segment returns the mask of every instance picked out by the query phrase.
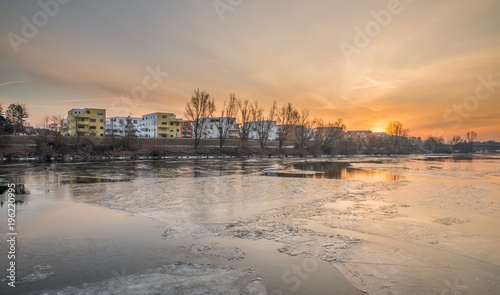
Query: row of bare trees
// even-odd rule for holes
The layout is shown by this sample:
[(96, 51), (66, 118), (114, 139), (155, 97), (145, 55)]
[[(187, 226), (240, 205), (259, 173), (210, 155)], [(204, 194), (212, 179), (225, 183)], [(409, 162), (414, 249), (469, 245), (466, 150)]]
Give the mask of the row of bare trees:
[[(185, 109), (185, 116), (187, 120), (192, 122), (192, 136), (194, 140), (194, 148), (198, 147), (202, 137), (205, 124), (210, 119), (215, 125), (218, 132), (219, 146), (222, 147), (229, 136), (230, 130), (235, 124), (239, 126), (238, 133), (241, 145), (246, 145), (251, 133), (255, 131), (261, 147), (265, 147), (272, 129), (276, 127), (275, 123), (281, 127), (277, 133), (278, 147), (282, 148), (286, 140), (293, 139), (297, 142), (297, 147), (306, 148), (314, 136), (319, 140), (322, 148), (333, 144), (340, 139), (346, 128), (344, 121), (340, 118), (333, 122), (325, 122), (321, 119), (315, 118), (311, 120), (308, 109), (297, 110), (289, 101), (278, 108), (277, 101), (273, 102), (268, 112), (263, 108), (259, 106), (258, 101), (251, 102), (247, 99), (238, 99), (235, 94), (230, 94), (229, 99), (224, 101), (220, 111), (216, 112), (215, 99), (205, 90), (196, 89)], [(315, 135), (311, 132), (311, 127), (324, 128)], [(236, 122), (228, 119), (235, 118)]]

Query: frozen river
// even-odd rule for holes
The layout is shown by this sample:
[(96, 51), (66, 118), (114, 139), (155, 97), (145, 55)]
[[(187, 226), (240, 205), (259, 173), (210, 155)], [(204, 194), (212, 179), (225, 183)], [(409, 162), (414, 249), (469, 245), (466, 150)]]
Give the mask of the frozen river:
[[(77, 163), (5, 163), (0, 165), (0, 188), (2, 207), (0, 211), (0, 267), (4, 270), (0, 278), (0, 294), (315, 294), (482, 294), (500, 294), (500, 157), (484, 156), (463, 159), (417, 156), (393, 158), (276, 159), (173, 160)], [(9, 184), (16, 184), (16, 288), (8, 286), (8, 265), (7, 190)]]

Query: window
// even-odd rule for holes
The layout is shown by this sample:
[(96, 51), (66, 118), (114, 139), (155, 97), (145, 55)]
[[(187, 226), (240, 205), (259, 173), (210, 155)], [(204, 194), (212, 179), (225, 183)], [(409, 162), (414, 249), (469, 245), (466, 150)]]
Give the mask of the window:
[(168, 116), (166, 115), (162, 115), (163, 120), (164, 119), (168, 118)]
[(104, 119), (100, 119), (101, 124), (103, 121), (104, 123)]
[(96, 119), (90, 119), (90, 122), (96, 122)]
[(105, 128), (102, 126), (100, 126), (101, 131), (103, 129)]
[(103, 112), (97, 112), (97, 115), (104, 115)]

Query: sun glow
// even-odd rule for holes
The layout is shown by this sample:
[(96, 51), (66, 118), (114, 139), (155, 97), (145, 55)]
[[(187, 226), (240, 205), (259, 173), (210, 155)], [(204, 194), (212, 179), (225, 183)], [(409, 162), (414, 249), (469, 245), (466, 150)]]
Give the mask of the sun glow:
[(374, 132), (385, 132), (387, 124), (386, 124), (383, 122), (381, 122), (379, 121), (373, 124), (371, 130)]

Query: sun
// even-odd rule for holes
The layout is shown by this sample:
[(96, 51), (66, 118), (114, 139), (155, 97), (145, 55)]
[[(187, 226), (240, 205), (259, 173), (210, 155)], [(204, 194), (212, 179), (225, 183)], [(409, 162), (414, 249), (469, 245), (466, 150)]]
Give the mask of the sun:
[(378, 121), (372, 124), (372, 131), (375, 132), (385, 132), (386, 128), (386, 123), (384, 122)]

